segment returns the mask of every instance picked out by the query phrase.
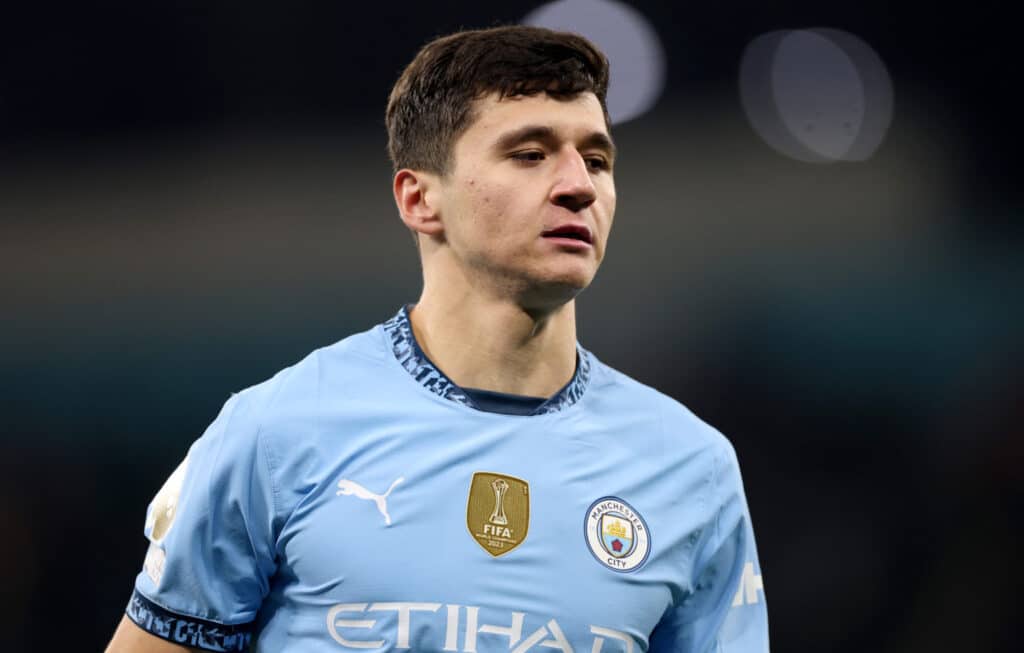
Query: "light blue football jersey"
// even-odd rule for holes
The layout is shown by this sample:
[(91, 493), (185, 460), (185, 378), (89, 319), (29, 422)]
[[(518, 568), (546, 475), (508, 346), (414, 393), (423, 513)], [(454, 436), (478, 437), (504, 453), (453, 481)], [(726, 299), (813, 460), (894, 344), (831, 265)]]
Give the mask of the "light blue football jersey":
[(146, 631), (183, 645), (217, 651), (257, 650), (266, 653), (372, 651), (526, 652), (552, 649), (585, 653), (628, 651), (768, 651), (766, 600), (735, 452), (725, 438), (672, 399), (613, 370), (579, 347), (575, 376), (564, 389), (523, 416), (479, 409), (470, 393), (451, 382), (419, 350), (404, 309), (388, 322), (319, 350), (265, 382), (233, 396), (150, 504), (144, 529), (151, 544), (126, 613)]

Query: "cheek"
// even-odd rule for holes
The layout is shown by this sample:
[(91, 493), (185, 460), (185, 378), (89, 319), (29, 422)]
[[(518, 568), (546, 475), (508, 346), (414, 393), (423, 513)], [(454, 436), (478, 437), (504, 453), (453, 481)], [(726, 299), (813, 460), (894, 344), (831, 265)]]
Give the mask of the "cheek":
[(481, 255), (490, 258), (501, 238), (499, 231), (502, 225), (501, 195), (491, 185), (478, 178), (466, 178), (458, 187), (458, 192), (452, 196), (447, 208), (448, 213), (445, 227), (449, 240), (455, 248), (472, 257)]
[(451, 201), (448, 205), (449, 213), (449, 239), (457, 248), (467, 254), (483, 257), (490, 260), (505, 259), (521, 255), (537, 231), (536, 223), (541, 214), (538, 206), (530, 203), (530, 196), (523, 185), (499, 175), (474, 174), (461, 177), (452, 187)]
[(467, 221), (474, 225), (474, 229), (483, 231), (492, 236), (513, 230), (516, 225), (516, 210), (515, 205), (517, 197), (514, 189), (501, 184), (489, 183), (474, 179), (468, 187), (467, 200)]
[(601, 190), (606, 202), (613, 213), (616, 203), (616, 189), (614, 179), (609, 176), (605, 180)]
[(610, 227), (613, 221), (616, 208), (616, 196), (614, 186), (610, 185), (609, 188), (605, 189), (601, 193), (601, 201), (603, 220), (606, 231)]

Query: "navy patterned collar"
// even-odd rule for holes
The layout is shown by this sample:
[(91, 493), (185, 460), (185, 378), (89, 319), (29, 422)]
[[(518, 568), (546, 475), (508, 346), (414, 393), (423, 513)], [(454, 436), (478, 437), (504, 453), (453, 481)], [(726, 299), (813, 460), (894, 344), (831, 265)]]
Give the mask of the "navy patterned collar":
[[(452, 401), (463, 404), (478, 410), (482, 410), (461, 387), (452, 382), (444, 373), (433, 364), (420, 348), (413, 333), (409, 316), (409, 306), (403, 306), (397, 314), (383, 324), (383, 328), (389, 337), (394, 355), (400, 364), (422, 385), (433, 393)], [(557, 393), (539, 406), (532, 414), (537, 415), (558, 412), (571, 406), (581, 399), (589, 383), (591, 364), (591, 357), (588, 351), (577, 345), (577, 366), (572, 379)]]

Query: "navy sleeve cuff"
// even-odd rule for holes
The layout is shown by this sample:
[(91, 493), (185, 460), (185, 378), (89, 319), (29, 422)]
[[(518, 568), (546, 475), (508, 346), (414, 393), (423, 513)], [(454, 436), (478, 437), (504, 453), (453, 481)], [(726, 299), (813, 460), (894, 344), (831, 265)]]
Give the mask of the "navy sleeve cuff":
[(253, 624), (225, 625), (189, 616), (176, 614), (156, 604), (135, 590), (126, 609), (126, 614), (136, 625), (153, 635), (179, 645), (219, 652), (248, 651), (251, 640)]

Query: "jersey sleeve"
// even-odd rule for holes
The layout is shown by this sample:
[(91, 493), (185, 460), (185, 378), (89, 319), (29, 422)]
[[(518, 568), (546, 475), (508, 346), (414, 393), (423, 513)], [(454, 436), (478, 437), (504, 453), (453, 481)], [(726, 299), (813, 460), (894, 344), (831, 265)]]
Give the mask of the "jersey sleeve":
[(695, 552), (692, 568), (691, 592), (663, 618), (652, 634), (650, 651), (657, 652), (699, 653), (768, 653), (769, 646), (766, 601), (750, 516), (734, 451), (730, 445), (725, 444), (724, 450), (716, 459), (713, 494), (718, 507), (711, 521), (703, 530), (700, 543)]
[(227, 402), (217, 418), (189, 450), (186, 458), (167, 480), (148, 507), (144, 531), (150, 545), (126, 612), (130, 619), (149, 633), (180, 645), (213, 651), (248, 651), (254, 621), (275, 569), (275, 501), (271, 462), (250, 409), (245, 404), (243, 395), (235, 395)]

